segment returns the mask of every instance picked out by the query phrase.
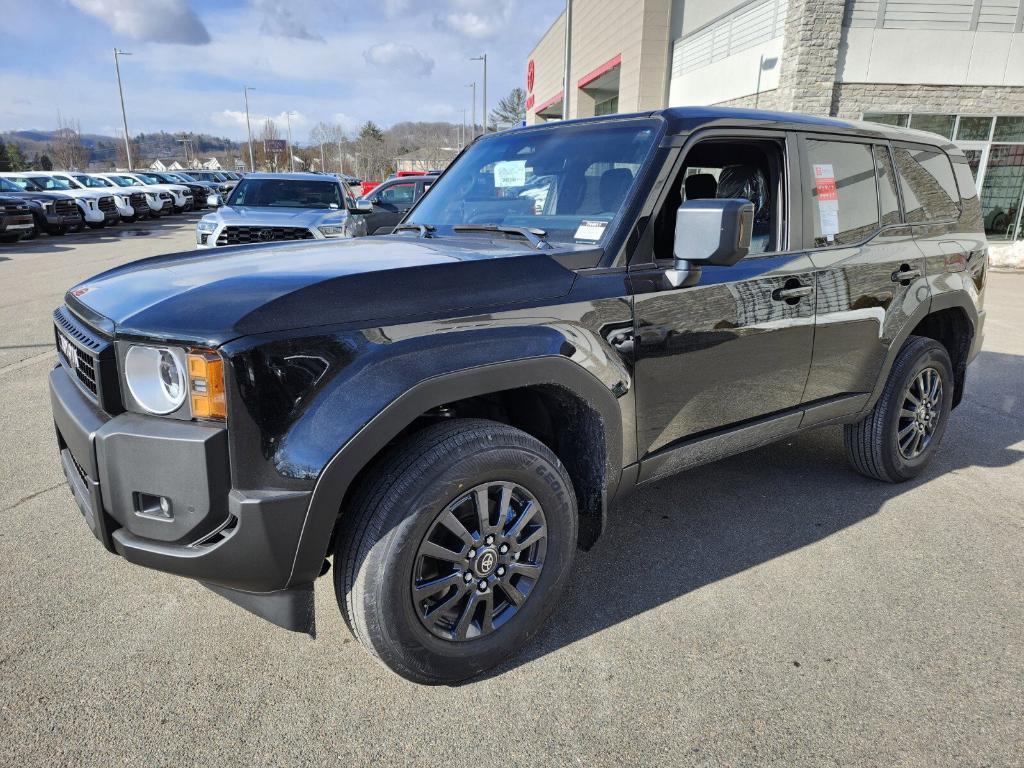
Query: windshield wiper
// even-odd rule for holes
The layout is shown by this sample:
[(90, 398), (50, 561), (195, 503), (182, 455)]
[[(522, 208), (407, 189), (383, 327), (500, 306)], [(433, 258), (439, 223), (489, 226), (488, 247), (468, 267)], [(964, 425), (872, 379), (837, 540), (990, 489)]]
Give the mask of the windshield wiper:
[(505, 234), (519, 235), (528, 241), (538, 250), (549, 249), (553, 247), (546, 239), (547, 233), (542, 229), (518, 226), (483, 224), (459, 224), (452, 227), (455, 232), (499, 232)]
[(424, 224), (418, 224), (409, 223), (405, 224), (398, 224), (392, 231), (393, 234), (402, 231), (407, 231), (416, 230), (421, 238), (428, 238), (435, 229), (434, 225)]

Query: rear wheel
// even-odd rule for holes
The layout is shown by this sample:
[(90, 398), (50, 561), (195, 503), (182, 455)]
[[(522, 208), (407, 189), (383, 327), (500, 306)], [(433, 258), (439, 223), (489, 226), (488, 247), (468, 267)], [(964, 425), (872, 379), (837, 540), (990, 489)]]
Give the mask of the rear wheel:
[(913, 336), (905, 344), (898, 354), (881, 395), (874, 408), (862, 422), (844, 426), (845, 445), (849, 462), (860, 473), (873, 478), (890, 482), (901, 482), (917, 476), (930, 461), (942, 439), (952, 406), (953, 386), (952, 366), (946, 348), (932, 339)]
[(383, 459), (355, 495), (336, 545), (334, 579), (339, 605), (348, 624), (362, 644), (384, 664), (403, 677), (421, 683), (451, 683), (476, 674), (520, 651), (547, 618), (567, 581), (576, 544), (578, 515), (572, 484), (556, 456), (532, 436), (502, 424), (480, 420), (454, 420), (419, 431)]

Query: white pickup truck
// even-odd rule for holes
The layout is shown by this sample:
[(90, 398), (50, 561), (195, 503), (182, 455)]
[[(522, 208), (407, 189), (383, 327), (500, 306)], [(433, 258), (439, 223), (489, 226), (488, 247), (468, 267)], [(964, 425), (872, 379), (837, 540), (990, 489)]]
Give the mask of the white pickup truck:
[(151, 216), (155, 218), (172, 213), (174, 209), (174, 196), (172, 192), (158, 185), (146, 184), (132, 174), (116, 172), (96, 173), (90, 175), (102, 182), (121, 189), (123, 193), (134, 194), (142, 193), (145, 197)]
[(71, 185), (72, 189), (83, 189), (90, 190), (113, 196), (121, 221), (129, 222), (134, 221), (146, 212), (140, 210), (137, 214), (134, 208), (129, 194), (123, 193), (118, 189), (113, 188), (99, 180), (93, 178), (87, 174), (79, 172), (64, 172), (52, 171), (47, 173), (54, 178), (64, 181)]
[(52, 172), (32, 171), (10, 172), (1, 174), (26, 191), (40, 192), (45, 191), (59, 192), (74, 197), (86, 223), (90, 228), (98, 229), (110, 224), (119, 223), (120, 215), (114, 195), (97, 189), (87, 189), (56, 176)]

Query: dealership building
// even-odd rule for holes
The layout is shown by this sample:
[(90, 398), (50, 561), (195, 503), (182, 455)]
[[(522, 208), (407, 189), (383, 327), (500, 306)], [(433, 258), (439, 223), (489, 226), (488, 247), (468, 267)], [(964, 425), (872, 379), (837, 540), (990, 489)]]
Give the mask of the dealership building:
[(981, 194), (986, 227), (991, 240), (1024, 240), (1024, 0), (717, 0), (569, 0), (566, 9), (538, 42), (527, 62), (527, 122), (659, 109), (666, 106), (719, 105), (795, 111), (888, 123), (931, 131), (953, 140), (965, 150)]

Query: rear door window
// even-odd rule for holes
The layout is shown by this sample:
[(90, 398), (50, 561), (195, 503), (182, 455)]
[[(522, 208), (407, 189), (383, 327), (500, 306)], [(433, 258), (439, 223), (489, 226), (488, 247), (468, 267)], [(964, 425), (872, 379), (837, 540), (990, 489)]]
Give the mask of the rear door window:
[(959, 214), (959, 195), (952, 167), (947, 155), (939, 150), (928, 150), (920, 148), (896, 147), (895, 157), (907, 221), (911, 223), (937, 222), (955, 220)]
[(807, 166), (804, 170), (805, 188), (810, 190), (814, 247), (828, 247), (862, 242), (879, 228), (879, 207), (875, 166), (871, 145), (862, 143), (807, 139)]

